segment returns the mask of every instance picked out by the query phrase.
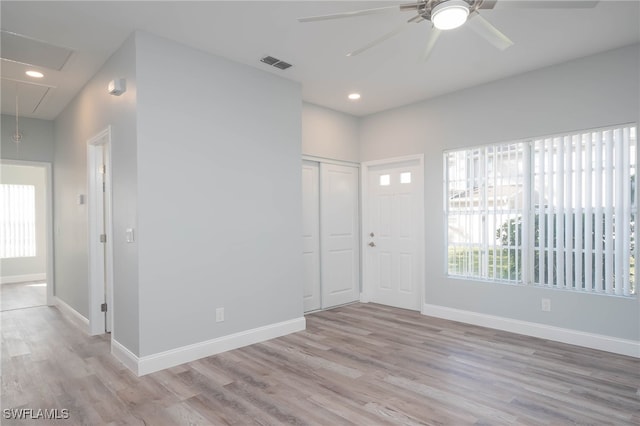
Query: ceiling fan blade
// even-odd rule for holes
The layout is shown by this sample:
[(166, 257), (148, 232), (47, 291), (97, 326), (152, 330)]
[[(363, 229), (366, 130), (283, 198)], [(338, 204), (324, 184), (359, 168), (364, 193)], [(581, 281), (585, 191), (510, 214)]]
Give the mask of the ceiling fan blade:
[(480, 5), (478, 9), (493, 9), (495, 6), (497, 2), (497, 0), (484, 0)]
[(299, 22), (312, 22), (317, 21), (337, 19), (348, 18), (367, 15), (374, 14), (383, 13), (387, 12), (391, 10), (399, 10), (400, 7), (398, 5), (394, 6), (389, 6), (377, 8), (360, 10), (340, 13), (307, 17), (299, 18), (298, 19)]
[(484, 38), (500, 50), (504, 50), (513, 45), (513, 41), (501, 32), (485, 19), (479, 13), (474, 13), (469, 19), (466, 24), (468, 26), (479, 35)]
[(348, 53), (346, 56), (351, 57), (356, 56), (373, 47), (392, 37), (409, 28), (409, 26), (404, 23), (393, 30), (376, 39), (364, 46), (358, 49)]
[(422, 58), (423, 61), (426, 62), (430, 55), (442, 31), (434, 27), (432, 29), (423, 53)]
[(517, 0), (513, 1), (507, 0), (486, 0), (480, 8), (485, 9), (497, 9), (515, 8), (520, 9), (526, 8), (533, 9), (551, 9), (594, 8), (599, 1), (597, 0)]
[(416, 15), (408, 20), (407, 23), (418, 23), (424, 21), (425, 19), (424, 17), (420, 15)]

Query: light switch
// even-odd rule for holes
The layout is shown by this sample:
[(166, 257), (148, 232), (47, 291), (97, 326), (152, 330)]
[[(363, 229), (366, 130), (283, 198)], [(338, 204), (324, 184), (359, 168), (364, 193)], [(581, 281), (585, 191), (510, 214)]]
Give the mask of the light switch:
[(133, 228), (127, 228), (126, 231), (126, 242), (129, 243), (133, 243), (135, 240), (134, 236), (134, 232)]

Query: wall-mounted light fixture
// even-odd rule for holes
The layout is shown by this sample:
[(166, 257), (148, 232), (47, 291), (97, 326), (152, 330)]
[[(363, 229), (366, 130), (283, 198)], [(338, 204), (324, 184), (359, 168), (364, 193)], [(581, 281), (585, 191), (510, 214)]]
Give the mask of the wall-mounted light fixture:
[(120, 79), (115, 79), (109, 82), (108, 86), (108, 90), (109, 94), (116, 96), (120, 96), (122, 94), (126, 92), (126, 79), (122, 78), (118, 78)]

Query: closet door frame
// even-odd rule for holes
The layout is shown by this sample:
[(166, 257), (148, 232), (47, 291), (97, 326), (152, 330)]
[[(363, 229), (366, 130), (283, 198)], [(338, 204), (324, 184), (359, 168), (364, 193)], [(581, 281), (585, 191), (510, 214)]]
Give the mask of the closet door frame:
[[(320, 283), (321, 309), (326, 309), (341, 305), (358, 301), (361, 293), (361, 263), (360, 248), (361, 238), (360, 233), (361, 229), (360, 192), (361, 188), (360, 181), (360, 164), (356, 163), (304, 155), (303, 162), (313, 162), (318, 164), (319, 173), (319, 201), (320, 261)], [(336, 239), (327, 234), (328, 230), (323, 225), (323, 220), (327, 221), (328, 211), (327, 206), (322, 204), (323, 182), (327, 178), (323, 179), (323, 168), (325, 175), (332, 166), (345, 166), (353, 169), (356, 181), (354, 188), (353, 200), (354, 204), (348, 213), (353, 223), (353, 235), (347, 238), (352, 242), (351, 247), (353, 259), (350, 272), (351, 280), (350, 286), (343, 288), (339, 286), (326, 285), (330, 275), (327, 262), (322, 260), (330, 256), (331, 247), (336, 245)], [(343, 246), (347, 241), (342, 241)], [(346, 245), (341, 251), (348, 247)]]

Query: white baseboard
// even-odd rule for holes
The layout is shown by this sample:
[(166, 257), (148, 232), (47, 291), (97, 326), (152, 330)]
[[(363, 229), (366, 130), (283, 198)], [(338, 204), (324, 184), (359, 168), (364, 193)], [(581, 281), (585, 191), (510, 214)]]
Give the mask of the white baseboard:
[(209, 356), (261, 342), (296, 332), (306, 330), (306, 321), (304, 317), (303, 317), (261, 327), (186, 346), (147, 356), (138, 357), (116, 341), (112, 339), (112, 354), (134, 373), (139, 376), (148, 374)]
[(541, 324), (473, 312), (435, 305), (424, 304), (421, 314), (424, 315), (471, 324), (484, 327), (512, 332), (524, 335), (600, 350), (633, 357), (640, 358), (640, 341), (629, 340)]
[(26, 274), (22, 275), (6, 276), (0, 277), (0, 284), (6, 284), (27, 282), (36, 281), (41, 281), (46, 280), (46, 273), (36, 273), (32, 274)]
[(112, 337), (111, 342), (111, 353), (116, 359), (122, 363), (131, 371), (138, 376), (140, 376), (139, 369), (139, 358), (124, 346), (114, 339)]
[(89, 332), (89, 320), (83, 316), (69, 305), (57, 297), (54, 296), (54, 304), (66, 318), (79, 327), (83, 331), (87, 333)]

